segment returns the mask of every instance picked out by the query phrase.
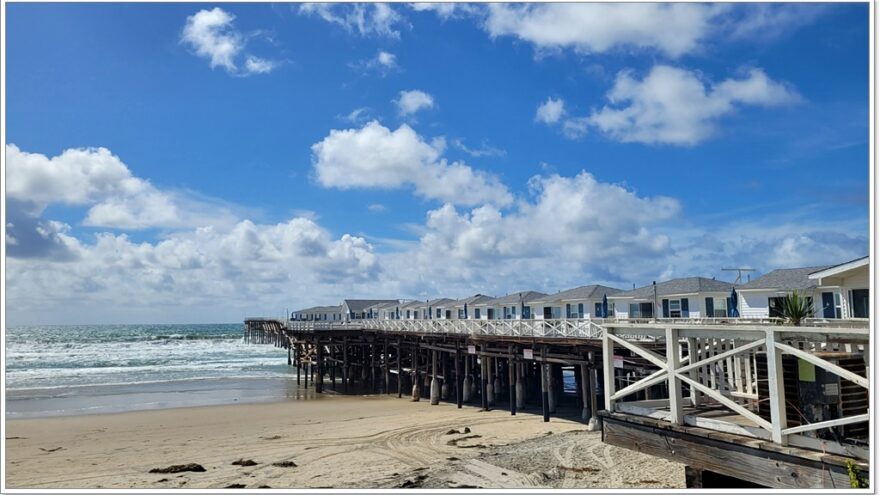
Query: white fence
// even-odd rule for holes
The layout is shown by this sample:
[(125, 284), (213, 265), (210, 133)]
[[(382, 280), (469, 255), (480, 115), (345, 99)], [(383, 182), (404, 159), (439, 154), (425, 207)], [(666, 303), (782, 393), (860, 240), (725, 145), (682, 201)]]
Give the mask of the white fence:
[(287, 327), (292, 330), (309, 331), (355, 329), (366, 329), (391, 332), (407, 332), (429, 334), (453, 334), (458, 335), (556, 338), (572, 338), (595, 339), (601, 338), (602, 334), (601, 320), (580, 319), (516, 320), (404, 320), (367, 319), (348, 322), (314, 321), (290, 321)]
[[(869, 379), (845, 369), (824, 357), (835, 351), (862, 355), (868, 365), (869, 328), (835, 328), (782, 327), (770, 325), (739, 325), (722, 329), (712, 325), (695, 325), (608, 323), (603, 336), (603, 363), (605, 404), (607, 410), (648, 416), (675, 424), (686, 424), (767, 439), (783, 445), (789, 444), (819, 449), (829, 448), (827, 444), (801, 434), (805, 432), (869, 421), (869, 413), (854, 415), (792, 427), (788, 426), (782, 359), (782, 354), (789, 354), (863, 388), (869, 389)], [(615, 347), (624, 348), (646, 360), (657, 371), (617, 391), (614, 361)], [(694, 407), (711, 402), (722, 406), (742, 419), (733, 421), (705, 418), (695, 414), (685, 414), (685, 407)], [(668, 383), (669, 399), (629, 403), (620, 401), (626, 396), (663, 382)], [(665, 343), (665, 356), (644, 347), (637, 342), (645, 335), (653, 335), (657, 343)], [(766, 365), (767, 397), (758, 397), (758, 364)], [(760, 400), (769, 404), (769, 420), (756, 413), (755, 405)], [(682, 397), (683, 385), (687, 385), (689, 397)]]

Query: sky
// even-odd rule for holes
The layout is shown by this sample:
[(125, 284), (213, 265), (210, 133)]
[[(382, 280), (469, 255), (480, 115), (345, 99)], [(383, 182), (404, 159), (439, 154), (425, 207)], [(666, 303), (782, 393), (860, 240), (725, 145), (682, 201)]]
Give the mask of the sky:
[(354, 298), (428, 299), (533, 290), (553, 292), (595, 282), (626, 289), (676, 277), (703, 276), (733, 281), (732, 267), (754, 268), (753, 277), (777, 268), (832, 265), (869, 253), (869, 4), (825, 4), (70, 4), (8, 3), (6, 23), (5, 263), (7, 323), (11, 324), (231, 322)]

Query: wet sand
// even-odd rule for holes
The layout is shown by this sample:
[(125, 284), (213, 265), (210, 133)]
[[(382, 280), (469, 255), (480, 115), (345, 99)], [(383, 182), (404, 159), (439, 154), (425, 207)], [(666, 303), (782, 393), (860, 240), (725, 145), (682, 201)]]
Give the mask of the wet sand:
[[(602, 444), (599, 432), (589, 432), (577, 418), (554, 418), (547, 424), (533, 411), (521, 412), (514, 418), (505, 410), (482, 412), (474, 406), (457, 409), (453, 403), (430, 406), (426, 400), (416, 403), (394, 397), (344, 397), (329, 395), (315, 400), (142, 411), (115, 414), (6, 420), (6, 486), (10, 488), (253, 488), (391, 488), (404, 487), (439, 488), (462, 487), (507, 488), (525, 487), (582, 488), (684, 488), (684, 466)], [(205, 472), (148, 473), (152, 469), (196, 462)], [(237, 460), (253, 461), (256, 465), (232, 465)]]

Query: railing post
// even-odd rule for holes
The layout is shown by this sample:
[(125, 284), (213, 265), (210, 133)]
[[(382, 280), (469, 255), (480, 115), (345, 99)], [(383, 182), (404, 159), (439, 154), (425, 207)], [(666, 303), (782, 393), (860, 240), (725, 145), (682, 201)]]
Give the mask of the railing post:
[(612, 330), (606, 326), (602, 339), (603, 380), (604, 400), (605, 409), (609, 412), (614, 412), (613, 402), (611, 398), (615, 392), (614, 379), (614, 359), (613, 361), (614, 347), (613, 342), (608, 335)]
[(771, 436), (772, 441), (783, 445), (787, 444), (786, 438), (782, 434), (782, 430), (786, 429), (787, 425), (783, 371), (782, 360), (782, 353), (775, 347), (776, 339), (776, 332), (769, 328), (766, 332), (766, 342), (765, 340), (767, 365), (769, 396), (769, 401), (772, 427)]
[(678, 337), (678, 329), (672, 328), (666, 328), (666, 349), (670, 414), (670, 421), (674, 424), (683, 424), (683, 408), (681, 386), (681, 381), (677, 376), (676, 371), (680, 366), (680, 345)]

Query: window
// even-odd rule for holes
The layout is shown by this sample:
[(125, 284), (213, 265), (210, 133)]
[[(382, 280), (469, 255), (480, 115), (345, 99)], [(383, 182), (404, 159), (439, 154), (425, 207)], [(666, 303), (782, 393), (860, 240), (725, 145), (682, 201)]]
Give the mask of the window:
[(494, 308), (487, 308), (487, 319), (491, 320), (495, 319), (495, 312)]
[(436, 319), (440, 319), (442, 315), (442, 312), (440, 308), (437, 308), (436, 311)]
[(852, 312), (851, 317), (856, 318), (869, 318), (869, 289), (854, 289), (850, 291), (852, 303)]
[(481, 309), (479, 308), (475, 308), (474, 311), (474, 319), (480, 319), (481, 315)]
[(714, 297), (713, 300), (714, 311), (712, 316), (716, 318), (724, 318), (728, 316), (727, 303), (727, 297)]
[(579, 303), (578, 305), (578, 309), (577, 318), (582, 318), (585, 316), (584, 309), (584, 305), (583, 303)]
[(522, 318), (525, 319), (531, 319), (531, 310), (530, 306), (525, 306), (523, 307)]
[(639, 308), (639, 304), (637, 303), (630, 303), (629, 306), (629, 317), (632, 318), (639, 318), (640, 316)]
[(511, 317), (514, 319), (516, 319), (516, 308), (517, 307), (513, 306), (509, 309), (511, 309)]
[(681, 300), (669, 300), (669, 316), (672, 318), (679, 318), (682, 316), (681, 309)]

